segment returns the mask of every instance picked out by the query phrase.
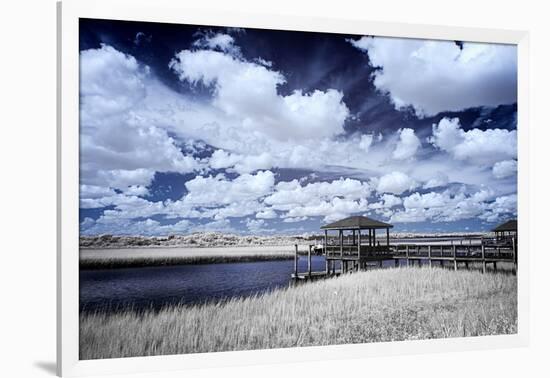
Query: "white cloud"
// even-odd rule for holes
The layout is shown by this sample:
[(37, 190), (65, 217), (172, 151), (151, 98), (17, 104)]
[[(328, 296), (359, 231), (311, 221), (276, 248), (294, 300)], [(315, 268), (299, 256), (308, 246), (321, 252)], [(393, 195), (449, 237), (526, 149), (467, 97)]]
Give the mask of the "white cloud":
[(504, 129), (488, 129), (484, 131), (477, 129), (466, 131), (462, 129), (458, 118), (442, 118), (438, 124), (433, 124), (433, 135), (429, 140), (434, 146), (451, 154), (455, 159), (464, 161), (467, 160), (477, 164), (486, 164), (491, 165), (495, 162), (517, 157), (517, 131), (513, 130), (509, 131)]
[(378, 181), (377, 190), (380, 193), (386, 193), (401, 194), (406, 191), (413, 190), (417, 185), (417, 183), (407, 175), (401, 172), (395, 171), (381, 177)]
[(461, 48), (451, 41), (420, 40), (399, 38), (363, 37), (358, 40), (349, 40), (355, 47), (367, 53), (372, 66), (382, 68), (374, 72), (374, 84), (380, 91), (388, 92), (397, 110), (411, 105), (419, 116), (434, 115), (443, 111), (459, 111), (470, 107), (491, 106), (515, 103), (517, 99), (517, 48), (513, 45), (486, 44), (464, 42)]
[[(413, 207), (413, 199), (400, 211), (401, 200), (398, 196), (423, 184), (425, 189), (446, 186), (449, 181), (471, 185), (499, 183), (498, 196), (515, 190), (505, 181), (496, 181), (492, 175), (502, 167), (499, 163), (515, 159), (515, 131), (497, 130), (461, 130), (458, 120), (443, 119), (435, 128), (430, 142), (438, 149), (432, 154), (420, 154), (421, 143), (412, 129), (400, 129), (396, 134), (381, 136), (355, 134), (343, 139), (343, 125), (348, 113), (340, 92), (334, 90), (303, 92), (297, 91), (285, 96), (277, 91), (286, 78), (263, 61), (249, 62), (222, 47), (222, 39), (211, 46), (207, 44), (195, 47), (220, 50), (183, 50), (171, 64), (182, 80), (212, 86), (213, 98), (199, 100), (175, 92), (163, 85), (142, 65), (133, 58), (107, 46), (83, 52), (81, 123), (82, 148), (81, 193), (81, 208), (115, 207), (96, 221), (86, 220), (82, 227), (91, 230), (123, 229), (138, 231), (148, 226), (157, 232), (167, 231), (170, 225), (163, 225), (149, 217), (210, 219), (214, 222), (197, 226), (197, 230), (232, 229), (228, 218), (250, 216), (260, 220), (281, 218), (285, 222), (298, 222), (313, 217), (323, 217), (326, 222), (372, 209), (387, 217), (403, 218), (450, 219), (473, 215), (490, 219), (501, 216), (504, 208), (511, 208), (514, 201), (501, 199), (498, 206), (489, 201), (458, 195), (452, 198), (448, 212), (431, 207)], [(188, 193), (178, 200), (151, 202), (144, 198), (156, 172), (193, 172), (201, 173), (185, 184)], [(355, 178), (305, 184), (298, 180), (276, 183), (271, 168), (305, 168), (316, 171), (353, 173), (370, 184)], [(212, 157), (200, 160), (184, 154), (181, 149), (198, 152), (202, 142), (214, 146)], [(380, 202), (367, 205), (373, 187), (381, 195)], [(206, 167), (226, 170), (226, 175), (208, 176)], [(512, 146), (512, 154), (501, 145)], [(186, 232), (196, 229), (190, 224)]]
[(495, 201), (488, 205), (487, 211), (483, 214), (482, 218), (489, 222), (494, 222), (503, 220), (505, 216), (506, 217), (512, 216), (517, 217), (517, 194), (512, 194), (510, 195), (502, 196), (495, 199)]
[(273, 159), (269, 153), (265, 152), (258, 155), (244, 155), (233, 153), (229, 153), (223, 150), (216, 150), (209, 159), (209, 166), (214, 169), (231, 168), (235, 171), (241, 174), (246, 173), (250, 173), (260, 169), (270, 169), (273, 165)]
[(283, 219), (283, 222), (286, 223), (296, 223), (304, 221), (310, 218), (306, 217), (308, 216), (304, 216), (300, 217), (288, 217)]
[(149, 185), (156, 171), (167, 172), (190, 172), (201, 167), (191, 156), (185, 156), (178, 147), (176, 141), (162, 128), (155, 125), (156, 121), (139, 116), (134, 110), (143, 108), (150, 89), (152, 80), (148, 67), (141, 65), (131, 56), (122, 53), (107, 45), (102, 45), (101, 48), (82, 51), (80, 57), (80, 79), (81, 177), (81, 184), (109, 187), (125, 191), (130, 186), (145, 186)]
[(117, 193), (113, 189), (106, 187), (97, 186), (91, 185), (80, 185), (80, 199), (95, 199), (114, 195)]
[(227, 116), (236, 118), (238, 128), (243, 132), (258, 132), (279, 140), (287, 140), (295, 138), (311, 138), (320, 139), (337, 135), (343, 132), (343, 124), (349, 113), (348, 107), (342, 102), (343, 94), (331, 88), (324, 92), (316, 90), (310, 93), (304, 93), (298, 90), (286, 96), (279, 95), (277, 91), (278, 86), (286, 82), (282, 74), (257, 63), (245, 61), (221, 52), (208, 50), (182, 50), (170, 63), (170, 68), (174, 70), (182, 81), (187, 81), (194, 84), (201, 83), (214, 86), (215, 90), (212, 104)]
[(249, 174), (240, 175), (236, 179), (232, 180), (227, 179), (224, 175), (210, 176), (206, 177), (198, 176), (191, 180), (185, 183), (188, 193), (183, 199), (185, 204), (212, 207), (240, 202), (256, 200), (270, 193), (273, 189), (275, 180), (274, 175), (271, 171), (260, 171), (253, 175)]
[(289, 182), (280, 182), (276, 185), (275, 192), (263, 200), (266, 204), (271, 205), (276, 209), (281, 210), (290, 210), (291, 208), (312, 202), (317, 203), (324, 200), (329, 200), (336, 197), (340, 197), (353, 200), (367, 198), (370, 194), (370, 188), (368, 184), (357, 180), (347, 178), (328, 182), (318, 182), (312, 183), (302, 186), (298, 180), (293, 180)]
[(402, 200), (398, 197), (390, 194), (384, 194), (382, 197), (383, 202), (383, 207), (390, 208), (401, 205), (402, 204)]
[(141, 196), (145, 196), (149, 194), (149, 190), (145, 186), (139, 185), (131, 185), (133, 186), (128, 186), (124, 193), (128, 195)]
[(420, 194), (417, 192), (403, 199), (403, 204), (406, 209), (422, 208), (426, 208), (443, 207), (447, 205), (450, 200), (449, 194), (445, 193), (429, 192), (424, 194)]
[(344, 218), (355, 213), (367, 211), (368, 207), (367, 208), (368, 203), (366, 199), (355, 200), (343, 199), (336, 197), (332, 199), (324, 201), (319, 201), (316, 203), (309, 202), (308, 204), (299, 206), (292, 207), (286, 214), (285, 217), (295, 218), (298, 217), (310, 217), (323, 216), (325, 222), (329, 222)]
[(498, 179), (506, 178), (512, 176), (516, 175), (517, 171), (517, 160), (506, 160), (495, 163), (492, 169), (493, 176)]
[(479, 218), (491, 222), (493, 222), (505, 216), (513, 215), (517, 213), (517, 198), (515, 194), (502, 196), (495, 198), (494, 191), (483, 189), (469, 195), (459, 192), (453, 196), (447, 191), (442, 192), (415, 193), (403, 199), (403, 204), (404, 208), (395, 212), (391, 217), (391, 222), (401, 223), (429, 221), (436, 222), (452, 222), (466, 219)]
[(247, 219), (246, 222), (246, 226), (248, 230), (254, 233), (259, 233), (263, 231), (266, 225), (266, 224), (265, 220), (261, 219)]
[(399, 135), (399, 140), (394, 151), (393, 152), (392, 157), (395, 159), (402, 160), (409, 159), (415, 156), (418, 149), (421, 145), (421, 142), (415, 134), (414, 130), (409, 128), (405, 128), (398, 131)]
[(368, 153), (373, 142), (373, 135), (371, 134), (365, 134), (361, 136), (359, 144), (359, 148), (365, 152)]
[(111, 234), (120, 235), (141, 235), (150, 236), (165, 235), (188, 232), (190, 229), (191, 223), (187, 220), (181, 220), (173, 224), (169, 224), (163, 225), (159, 222), (152, 219), (148, 219), (140, 221), (132, 221), (124, 219), (109, 219), (101, 218), (96, 221), (90, 218), (86, 218), (80, 223), (81, 234), (86, 235)]
[(236, 55), (240, 55), (240, 49), (234, 45), (234, 38), (228, 34), (218, 33), (207, 33), (193, 43), (193, 46), (203, 48), (216, 49)]
[(271, 208), (267, 208), (260, 211), (256, 214), (256, 218), (263, 219), (273, 219), (277, 217), (277, 213), (272, 209)]
[(439, 171), (434, 174), (434, 176), (429, 179), (423, 186), (424, 189), (430, 189), (445, 186), (449, 183), (449, 177), (443, 172)]
[(278, 210), (283, 212), (282, 217), (287, 222), (303, 220), (309, 217), (323, 216), (325, 221), (329, 221), (347, 216), (354, 213), (367, 211), (367, 198), (370, 194), (371, 190), (368, 184), (360, 181), (348, 178), (344, 179), (334, 180), (330, 182), (318, 182), (312, 183), (302, 186), (298, 180), (294, 180), (287, 182), (280, 182), (276, 185), (274, 193), (264, 199), (264, 204), (271, 206), (271, 209)]

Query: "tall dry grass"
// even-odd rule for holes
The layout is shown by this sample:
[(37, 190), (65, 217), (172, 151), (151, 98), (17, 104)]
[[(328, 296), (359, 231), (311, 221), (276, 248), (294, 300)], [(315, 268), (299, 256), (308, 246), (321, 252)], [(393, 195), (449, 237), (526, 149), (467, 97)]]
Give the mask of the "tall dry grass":
[(203, 264), (260, 261), (283, 260), (292, 259), (294, 255), (293, 247), (285, 246), (255, 246), (251, 247), (217, 247), (195, 248), (162, 248), (158, 247), (146, 248), (93, 249), (80, 249), (80, 269), (100, 269), (155, 266), (174, 265)]
[(224, 351), (351, 343), (358, 343), (503, 334), (515, 333), (517, 328), (517, 288), (515, 276), (500, 274), (483, 274), (471, 271), (452, 271), (436, 268), (399, 268), (359, 273), (297, 286), (254, 297), (234, 299), (226, 302), (192, 307), (178, 306), (165, 309), (157, 313), (151, 312), (138, 313), (130, 311), (120, 314), (82, 314), (80, 318), (80, 359), (89, 359)]

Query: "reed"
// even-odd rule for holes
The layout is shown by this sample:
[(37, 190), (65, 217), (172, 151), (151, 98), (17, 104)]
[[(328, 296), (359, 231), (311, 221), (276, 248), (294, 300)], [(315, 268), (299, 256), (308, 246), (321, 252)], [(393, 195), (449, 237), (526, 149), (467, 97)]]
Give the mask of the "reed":
[(258, 349), (353, 343), (359, 343), (507, 334), (517, 333), (517, 291), (516, 276), (501, 274), (483, 274), (473, 271), (453, 271), (437, 268), (416, 267), (368, 271), (296, 286), (246, 298), (237, 298), (218, 303), (195, 306), (172, 306), (159, 311), (129, 311), (114, 314), (84, 313), (80, 315), (80, 359), (90, 359)]
[(80, 249), (80, 269), (101, 269), (158, 266), (171, 265), (204, 264), (277, 260), (286, 260), (294, 258), (294, 254), (292, 248), (276, 246), (262, 246), (258, 247), (230, 247), (208, 248), (130, 248), (108, 249)]

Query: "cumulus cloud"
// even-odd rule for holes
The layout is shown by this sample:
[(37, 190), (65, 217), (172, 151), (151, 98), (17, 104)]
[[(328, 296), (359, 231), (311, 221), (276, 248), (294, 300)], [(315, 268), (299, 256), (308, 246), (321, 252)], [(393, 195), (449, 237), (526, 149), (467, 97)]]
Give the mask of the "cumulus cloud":
[(418, 149), (421, 145), (419, 138), (415, 134), (414, 130), (409, 128), (405, 128), (398, 131), (399, 135), (399, 139), (397, 144), (394, 150), (392, 155), (394, 159), (402, 160), (409, 159), (415, 156)]
[(430, 189), (445, 186), (449, 183), (449, 179), (448, 175), (443, 172), (439, 171), (438, 171), (427, 181), (426, 182), (423, 186), (424, 189)]
[(312, 202), (289, 209), (285, 216), (290, 218), (311, 217), (324, 217), (324, 222), (330, 222), (347, 217), (351, 214), (367, 211), (368, 207), (367, 208), (368, 203), (366, 199), (352, 200), (343, 199), (336, 197), (331, 200)]
[(462, 129), (458, 118), (442, 118), (439, 123), (433, 125), (432, 137), (429, 140), (434, 146), (452, 155), (455, 159), (464, 161), (468, 160), (477, 164), (486, 164), (490, 165), (498, 161), (517, 157), (517, 130), (493, 129), (481, 130), (476, 128), (466, 131)]
[(216, 33), (208, 32), (200, 38), (193, 43), (193, 46), (201, 48), (214, 49), (212, 50), (218, 49), (224, 52), (230, 53), (234, 55), (240, 55), (240, 51), (239, 47), (234, 44), (234, 39), (230, 34)]
[(274, 174), (270, 171), (260, 171), (253, 175), (249, 174), (240, 175), (236, 179), (232, 180), (227, 179), (225, 175), (221, 174), (207, 177), (199, 176), (185, 183), (188, 193), (183, 199), (184, 203), (192, 205), (198, 205), (210, 207), (214, 206), (231, 204), (236, 202), (253, 201), (270, 193), (273, 188), (275, 179)]
[(260, 169), (270, 169), (274, 164), (273, 158), (269, 153), (265, 152), (258, 155), (245, 155), (234, 153), (230, 153), (221, 149), (215, 151), (209, 159), (209, 166), (214, 169), (220, 169), (229, 168), (241, 174), (246, 173), (250, 173)]
[(516, 175), (517, 171), (517, 160), (506, 160), (495, 163), (492, 169), (493, 176), (498, 179), (501, 179)]
[(277, 213), (272, 209), (271, 208), (267, 208), (260, 211), (256, 214), (256, 218), (263, 219), (272, 219), (277, 217)]
[(293, 180), (289, 182), (280, 182), (276, 185), (275, 192), (264, 200), (265, 203), (276, 207), (276, 209), (286, 210), (297, 205), (319, 200), (325, 200), (337, 197), (341, 197), (345, 199), (356, 199), (365, 198), (370, 195), (370, 188), (368, 184), (358, 180), (346, 178), (329, 182), (318, 182), (312, 183), (302, 186), (298, 180)]
[[(514, 211), (513, 185), (504, 178), (513, 176), (512, 166), (516, 158), (516, 132), (504, 130), (462, 130), (458, 119), (444, 119), (434, 126), (430, 144), (422, 145), (414, 130), (406, 128), (390, 134), (345, 134), (344, 123), (349, 114), (341, 92), (333, 89), (301, 91), (281, 95), (279, 88), (287, 79), (261, 58), (249, 62), (236, 52), (233, 36), (205, 34), (192, 47), (177, 54), (170, 66), (182, 81), (212, 88), (212, 97), (192, 97), (176, 92), (160, 83), (148, 69), (133, 58), (108, 46), (82, 52), (81, 90), (81, 209), (109, 207), (98, 220), (86, 218), (80, 226), (89, 233), (103, 232), (156, 234), (202, 230), (232, 230), (230, 218), (246, 218), (240, 222), (252, 233), (276, 222), (293, 223), (316, 217), (328, 222), (351, 215), (373, 211), (395, 221), (461, 219), (475, 216), (490, 222)], [(185, 193), (179, 200), (150, 201), (147, 196), (155, 191), (151, 184), (156, 172), (196, 173), (184, 183)], [(472, 185), (498, 183), (498, 193), (465, 194), (446, 191), (449, 182)], [(296, 168), (313, 170), (319, 174), (306, 180), (277, 181), (272, 168)], [(354, 178), (314, 182), (321, 177), (334, 177), (335, 172), (354, 174)], [(425, 189), (441, 188), (442, 192), (407, 194), (421, 186)], [(372, 202), (373, 189), (377, 195)]]
[(152, 219), (148, 219), (139, 221), (133, 221), (122, 219), (110, 219), (102, 218), (95, 220), (86, 217), (80, 225), (81, 233), (85, 235), (112, 234), (119, 235), (141, 235), (150, 236), (165, 235), (188, 232), (191, 228), (191, 223), (187, 220), (181, 220), (173, 224), (162, 224), (158, 221)]
[(401, 172), (395, 171), (382, 176), (379, 180), (377, 187), (377, 191), (380, 193), (386, 193), (401, 194), (407, 191), (412, 190), (418, 185), (414, 180), (407, 175)]
[(286, 222), (301, 220), (310, 217), (323, 216), (325, 221), (329, 221), (355, 213), (367, 210), (367, 198), (370, 194), (371, 190), (367, 183), (352, 179), (343, 179), (335, 180), (328, 182), (316, 182), (303, 185), (297, 180), (279, 182), (276, 186), (274, 193), (265, 198), (263, 202), (274, 210), (278, 210), (283, 212), (281, 216), (285, 219), (292, 218)]
[(371, 146), (373, 142), (373, 135), (371, 134), (363, 134), (365, 135), (361, 135), (359, 143), (359, 148), (365, 152), (369, 152)]
[(246, 222), (246, 226), (248, 230), (254, 233), (258, 233), (263, 232), (265, 231), (266, 221), (262, 219), (247, 219)]
[(483, 106), (492, 106), (515, 103), (517, 99), (517, 48), (513, 45), (502, 45), (464, 42), (460, 46), (452, 41), (418, 40), (399, 38), (363, 37), (357, 40), (348, 40), (352, 45), (368, 54), (371, 66), (381, 68), (373, 73), (374, 84), (380, 91), (388, 93), (397, 110), (412, 106), (418, 116), (429, 116), (445, 111), (459, 111), (467, 108)]
[(286, 81), (285, 77), (279, 72), (254, 62), (245, 61), (229, 54), (217, 51), (205, 50), (184, 50), (176, 54), (169, 66), (178, 76), (180, 80), (194, 84), (199, 83), (214, 87), (215, 91), (212, 104), (230, 117), (236, 117), (240, 120), (239, 127), (243, 132), (260, 132), (278, 140), (286, 140), (294, 138), (317, 138), (332, 137), (343, 132), (344, 121), (350, 112), (342, 100), (344, 94), (331, 88), (325, 91), (315, 90), (307, 94), (298, 90), (286, 96), (278, 94), (278, 87)]
[(156, 126), (154, 121), (137, 115), (134, 110), (142, 106), (148, 94), (151, 79), (148, 67), (141, 65), (131, 56), (124, 54), (109, 46), (103, 44), (100, 48), (81, 51), (80, 59), (80, 80), (81, 182), (86, 185), (110, 187), (125, 191), (132, 186), (145, 186), (149, 185), (156, 171), (165, 172), (191, 172), (200, 168), (200, 164), (191, 156), (184, 155), (174, 139), (161, 127)]

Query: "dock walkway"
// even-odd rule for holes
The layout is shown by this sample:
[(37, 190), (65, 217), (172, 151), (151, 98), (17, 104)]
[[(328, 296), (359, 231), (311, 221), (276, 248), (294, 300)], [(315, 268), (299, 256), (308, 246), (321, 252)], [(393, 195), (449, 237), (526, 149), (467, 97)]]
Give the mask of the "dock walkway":
[[(514, 274), (517, 270), (517, 242), (515, 238), (506, 244), (486, 243), (460, 245), (438, 244), (423, 245), (419, 244), (402, 244), (390, 246), (379, 251), (371, 249), (364, 253), (362, 245), (358, 250), (356, 246), (349, 254), (341, 245), (338, 252), (331, 247), (324, 250), (317, 245), (309, 245), (307, 251), (300, 251), (295, 244), (294, 271), (291, 276), (295, 280), (306, 281), (335, 276), (355, 271), (365, 270), (369, 264), (376, 263), (382, 266), (383, 261), (395, 260), (395, 267), (400, 266), (403, 261), (408, 266), (427, 264), (429, 267), (437, 265), (442, 266), (452, 261), (452, 268), (457, 271), (461, 263), (467, 270), (473, 264), (481, 264), (481, 269), (484, 274), (487, 270), (487, 265), (492, 264), (496, 272), (498, 263), (512, 263)], [(324, 271), (312, 271), (311, 257), (314, 253), (324, 255), (327, 262), (331, 261), (330, 268), (328, 262)], [(307, 257), (307, 271), (299, 272), (298, 263), (301, 255)], [(336, 269), (336, 261), (339, 262), (340, 267)]]

